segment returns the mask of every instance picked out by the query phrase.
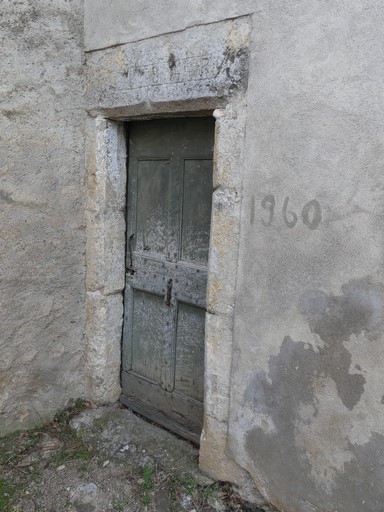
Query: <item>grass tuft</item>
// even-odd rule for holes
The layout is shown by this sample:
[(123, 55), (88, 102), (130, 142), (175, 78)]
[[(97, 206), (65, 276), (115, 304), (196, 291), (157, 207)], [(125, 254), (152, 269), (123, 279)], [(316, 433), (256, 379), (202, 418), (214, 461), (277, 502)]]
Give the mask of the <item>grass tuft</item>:
[(14, 491), (13, 486), (8, 482), (2, 478), (0, 478), (0, 512), (7, 512), (8, 510), (8, 505), (10, 504)]

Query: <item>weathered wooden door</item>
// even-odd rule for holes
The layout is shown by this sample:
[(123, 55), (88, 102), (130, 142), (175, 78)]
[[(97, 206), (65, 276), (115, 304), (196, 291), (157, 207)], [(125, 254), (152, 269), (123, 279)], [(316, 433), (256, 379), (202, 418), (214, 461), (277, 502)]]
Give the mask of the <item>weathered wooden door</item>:
[(122, 366), (122, 401), (139, 412), (186, 436), (196, 440), (201, 432), (203, 416), (204, 370), (204, 333), (208, 254), (212, 195), (212, 166), (214, 135), (214, 122), (212, 118), (178, 118), (135, 122), (129, 124), (127, 239), (127, 261)]

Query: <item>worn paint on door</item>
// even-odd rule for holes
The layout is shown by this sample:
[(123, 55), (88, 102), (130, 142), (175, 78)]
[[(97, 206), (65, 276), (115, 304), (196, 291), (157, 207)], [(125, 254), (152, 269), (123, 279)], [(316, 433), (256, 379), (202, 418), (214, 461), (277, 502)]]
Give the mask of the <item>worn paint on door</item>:
[(122, 401), (138, 411), (183, 434), (196, 440), (201, 432), (203, 416), (204, 374), (204, 333), (209, 239), (212, 193), (212, 168), (214, 133), (214, 120), (210, 118), (180, 118), (134, 122), (129, 125), (127, 239), (127, 262), (122, 363)]

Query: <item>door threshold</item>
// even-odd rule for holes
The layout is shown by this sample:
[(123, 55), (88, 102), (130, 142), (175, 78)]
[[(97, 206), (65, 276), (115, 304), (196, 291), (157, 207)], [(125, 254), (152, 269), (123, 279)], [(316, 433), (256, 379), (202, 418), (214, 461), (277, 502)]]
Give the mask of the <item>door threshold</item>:
[(178, 435), (183, 438), (188, 440), (200, 447), (200, 434), (191, 431), (176, 421), (171, 419), (162, 412), (147, 405), (131, 398), (121, 393), (120, 400), (121, 403), (150, 421), (163, 427), (173, 433)]

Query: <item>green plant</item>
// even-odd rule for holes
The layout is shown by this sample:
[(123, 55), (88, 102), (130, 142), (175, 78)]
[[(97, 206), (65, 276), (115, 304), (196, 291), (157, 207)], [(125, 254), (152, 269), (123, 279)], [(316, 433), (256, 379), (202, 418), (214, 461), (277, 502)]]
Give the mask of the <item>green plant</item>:
[(145, 507), (149, 505), (151, 501), (151, 498), (149, 494), (148, 493), (144, 493), (142, 497), (142, 502)]
[(154, 486), (153, 477), (155, 470), (150, 466), (144, 465), (142, 469), (141, 477), (139, 481), (142, 494), (142, 502), (144, 506), (148, 506), (151, 500), (150, 493)]
[(62, 448), (52, 459), (52, 463), (56, 466), (59, 466), (66, 462), (74, 460), (87, 461), (92, 457), (92, 454), (84, 444), (81, 438), (77, 438), (75, 442), (69, 443)]
[(176, 476), (174, 472), (173, 472), (169, 475), (168, 482), (169, 496), (171, 503), (172, 503), (176, 502), (178, 493), (179, 491), (180, 483)]
[(89, 467), (87, 461), (81, 461), (78, 468), (80, 469), (78, 470), (84, 473), (86, 473)]
[(13, 495), (13, 487), (6, 481), (4, 479), (0, 478), (0, 512), (5, 512), (8, 510), (8, 506), (10, 502)]
[(14, 433), (0, 440), (0, 465), (5, 466), (10, 463), (16, 462), (19, 458), (27, 453), (39, 443), (40, 437), (40, 431), (36, 429), (30, 431)]
[(214, 485), (208, 485), (210, 486), (203, 487), (201, 490), (201, 494), (205, 502), (210, 496), (212, 496), (215, 490), (215, 489)]
[[(40, 455), (39, 445), (46, 435), (58, 440), (61, 448), (53, 453), (48, 462), (58, 466), (70, 460), (80, 460), (85, 464), (93, 455), (93, 447), (84, 443), (81, 435), (71, 428), (69, 421), (82, 410), (87, 408), (87, 403), (81, 399), (69, 401), (66, 408), (58, 412), (53, 419), (28, 431), (14, 433), (0, 439), (0, 467), (5, 470), (5, 474), (16, 470), (23, 475), (23, 481), (17, 484), (12, 479), (12, 484), (0, 476), (0, 512), (9, 512), (10, 504), (30, 481), (38, 479), (42, 470), (38, 463), (44, 460)], [(36, 465), (31, 465), (28, 471), (17, 465), (31, 454), (36, 455)]]
[(142, 471), (140, 486), (142, 491), (151, 490), (153, 487), (153, 482), (152, 478), (154, 473), (154, 468), (151, 467), (147, 465), (144, 465)]
[(188, 495), (192, 495), (198, 486), (197, 480), (190, 475), (186, 473), (183, 476), (183, 485)]
[(123, 497), (112, 496), (112, 506), (114, 509), (115, 510), (119, 512), (123, 512), (125, 506), (128, 505), (129, 502), (127, 498)]

